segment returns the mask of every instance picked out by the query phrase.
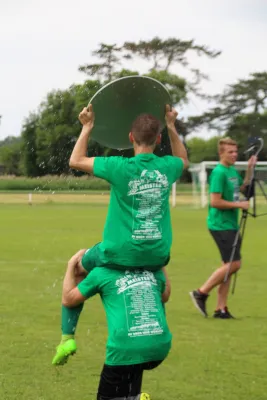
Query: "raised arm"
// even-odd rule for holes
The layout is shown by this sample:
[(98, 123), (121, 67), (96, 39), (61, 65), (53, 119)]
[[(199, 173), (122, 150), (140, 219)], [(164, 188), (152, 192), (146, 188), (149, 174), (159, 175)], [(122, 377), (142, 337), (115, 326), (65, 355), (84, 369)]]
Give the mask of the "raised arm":
[(243, 193), (247, 192), (246, 191), (247, 186), (249, 186), (253, 177), (253, 173), (255, 166), (257, 162), (257, 158), (254, 154), (253, 157), (252, 155), (248, 161), (248, 164), (245, 176), (243, 183), (240, 187), (240, 191)]
[(188, 162), (187, 153), (186, 149), (177, 132), (175, 126), (175, 122), (178, 115), (178, 112), (174, 109), (167, 105), (166, 107), (166, 111), (165, 118), (169, 137), (173, 156), (178, 157), (182, 159), (184, 163), (184, 167), (187, 168), (189, 163)]
[(87, 108), (83, 108), (82, 112), (79, 115), (79, 119), (83, 126), (79, 137), (75, 145), (70, 158), (69, 166), (74, 169), (90, 173), (94, 172), (93, 171), (94, 161), (94, 157), (87, 157), (87, 150), (89, 138), (94, 125), (94, 115), (91, 103)]

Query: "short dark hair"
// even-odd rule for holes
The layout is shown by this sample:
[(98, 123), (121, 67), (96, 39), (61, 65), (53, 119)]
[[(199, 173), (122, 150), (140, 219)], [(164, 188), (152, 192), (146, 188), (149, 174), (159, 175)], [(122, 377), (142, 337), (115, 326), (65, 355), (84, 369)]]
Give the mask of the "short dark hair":
[(135, 120), (132, 125), (131, 131), (133, 135), (135, 141), (138, 145), (142, 145), (151, 146), (155, 144), (157, 137), (160, 133), (162, 128), (161, 123), (157, 118), (150, 114), (140, 114)]

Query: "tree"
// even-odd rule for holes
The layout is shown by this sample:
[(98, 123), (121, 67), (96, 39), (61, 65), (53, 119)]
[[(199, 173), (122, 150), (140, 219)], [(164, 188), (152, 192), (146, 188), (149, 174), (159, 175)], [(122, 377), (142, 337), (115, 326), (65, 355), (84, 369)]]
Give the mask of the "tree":
[[(170, 68), (175, 67), (177, 63), (187, 66), (187, 51), (193, 51), (200, 55), (205, 55), (214, 59), (219, 53), (211, 50), (204, 46), (197, 45), (192, 41), (182, 41), (175, 39), (162, 40), (155, 37), (152, 41), (133, 44), (126, 43), (122, 46), (111, 44), (101, 43), (98, 49), (91, 53), (98, 58), (97, 63), (91, 63), (80, 66), (79, 70), (92, 77), (81, 85), (73, 85), (67, 90), (55, 90), (49, 93), (36, 114), (31, 114), (24, 124), (22, 133), (25, 165), (25, 171), (29, 176), (69, 173), (68, 161), (74, 145), (80, 132), (81, 127), (78, 117), (80, 111), (103, 85), (114, 79), (131, 75), (139, 75), (139, 71), (126, 69), (123, 65), (123, 60), (145, 55), (148, 61), (152, 61), (152, 65), (145, 75), (161, 81), (168, 89), (172, 100), (172, 105), (187, 101), (188, 90), (197, 88), (196, 83), (189, 83), (183, 78), (171, 72)], [(88, 147), (88, 155), (112, 154), (115, 152), (103, 147), (91, 140)], [(156, 150), (161, 154), (165, 151), (170, 153), (170, 147), (167, 134), (163, 132), (162, 148)], [(179, 130), (184, 137), (188, 131), (183, 121), (178, 120)], [(199, 71), (191, 69), (199, 82), (204, 76)], [(131, 155), (131, 150), (119, 153), (126, 156)]]
[(193, 73), (194, 79), (193, 81), (187, 83), (187, 92), (191, 92), (203, 98), (211, 98), (200, 91), (199, 85), (202, 79), (208, 79), (208, 76), (202, 73), (196, 68), (189, 68), (188, 55), (190, 52), (194, 52), (199, 56), (206, 56), (210, 58), (215, 58), (222, 53), (219, 51), (211, 50), (206, 46), (195, 44), (194, 40), (185, 41), (175, 38), (171, 38), (164, 40), (156, 37), (149, 41), (139, 41), (139, 43), (129, 42), (125, 42), (123, 46), (127, 53), (127, 58), (131, 60), (134, 54), (152, 63), (151, 71), (155, 70), (160, 71), (169, 72), (171, 67), (178, 65), (188, 68)]
[(68, 160), (74, 144), (74, 137), (76, 137), (80, 127), (79, 128), (77, 117), (74, 113), (75, 100), (69, 91), (64, 91), (58, 90), (48, 94), (46, 101), (41, 104), (39, 121), (36, 133), (36, 149), (37, 161), (43, 175), (48, 174), (57, 174), (69, 172)]
[(187, 145), (190, 153), (190, 161), (193, 163), (199, 163), (205, 161), (211, 161), (218, 160), (217, 147), (219, 137), (215, 136), (217, 137), (212, 137), (211, 139), (207, 140), (201, 138), (195, 137), (187, 141)]
[(172, 100), (172, 104), (177, 104), (183, 102), (181, 101), (186, 101), (187, 97), (186, 83), (185, 79), (181, 78), (178, 76), (170, 73), (164, 70), (162, 71), (158, 71), (153, 69), (150, 73), (144, 75), (153, 78), (161, 82), (168, 90), (170, 94)]
[[(29, 118), (25, 121), (22, 132), (24, 156), (24, 165), (25, 173), (29, 176), (36, 176), (50, 174), (56, 174), (69, 173), (69, 158), (81, 129), (80, 123), (78, 119), (78, 115), (84, 105), (88, 103), (90, 99), (101, 86), (100, 81), (87, 81), (82, 85), (72, 85), (69, 89), (64, 91), (60, 90), (50, 92), (45, 100), (40, 106), (37, 114), (31, 114)], [(89, 155), (98, 155), (102, 150), (101, 146), (94, 141), (90, 141), (88, 151)]]
[(252, 73), (248, 79), (241, 79), (236, 83), (227, 86), (222, 94), (215, 96), (216, 102), (215, 106), (200, 116), (191, 117), (189, 121), (190, 130), (195, 129), (204, 125), (211, 129), (215, 129), (219, 131), (224, 131), (230, 128), (237, 115), (250, 113), (259, 114), (266, 109), (267, 99), (267, 72), (262, 72), (260, 73)]
[(4, 166), (4, 170), (6, 174), (13, 175), (21, 175), (22, 172), (21, 167), (21, 160), (22, 156), (21, 147), (21, 139), (19, 138), (9, 138), (9, 140), (6, 140), (6, 144), (0, 146), (0, 163)]
[(9, 136), (7, 137), (1, 141), (0, 142), (0, 147), (5, 146), (13, 145), (15, 143), (20, 143), (21, 141), (21, 137), (15, 136)]
[(22, 140), (23, 165), (24, 172), (27, 176), (34, 177), (39, 175), (41, 171), (37, 161), (37, 153), (36, 134), (39, 120), (39, 116), (35, 113), (31, 113), (28, 118), (24, 121), (21, 134)]
[[(202, 79), (207, 79), (208, 77), (195, 68), (190, 68), (195, 80), (190, 82), (179, 76), (170, 72), (170, 68), (180, 64), (184, 67), (190, 67), (187, 58), (190, 51), (195, 53), (199, 56), (206, 56), (210, 58), (216, 58), (221, 52), (212, 50), (206, 46), (195, 44), (194, 40), (184, 41), (175, 38), (171, 38), (164, 40), (156, 37), (149, 41), (125, 42), (121, 47), (114, 44), (110, 45), (101, 43), (99, 48), (91, 53), (94, 56), (98, 56), (103, 63), (88, 64), (79, 67), (79, 70), (91, 76), (95, 76), (104, 84), (111, 80), (126, 76), (135, 75), (139, 75), (139, 71), (132, 71), (125, 69), (118, 71), (118, 66), (121, 66), (123, 59), (131, 60), (135, 57), (140, 57), (151, 63), (151, 67), (148, 72), (144, 74), (157, 80), (167, 87), (171, 97), (172, 104), (177, 104), (188, 101), (188, 93), (192, 92), (198, 96), (206, 98), (211, 98), (200, 92), (199, 85)], [(163, 135), (163, 139), (161, 147), (157, 152), (162, 153), (163, 149), (170, 152), (170, 146), (167, 135)], [(181, 129), (180, 132), (184, 137), (188, 131), (185, 127), (184, 121), (179, 120)], [(128, 152), (123, 152), (123, 154), (131, 154)]]
[[(76, 136), (72, 139), (75, 143), (80, 132), (81, 126), (78, 120), (78, 115), (82, 108), (89, 103), (90, 100), (93, 96), (102, 86), (99, 80), (86, 80), (83, 84), (79, 85), (71, 85), (70, 91), (72, 95), (75, 100), (74, 111), (75, 118), (75, 122), (79, 127), (75, 134)], [(105, 148), (93, 140), (91, 138), (88, 145), (88, 156), (98, 156), (103, 154)], [(82, 173), (74, 172), (79, 175)]]
[(255, 113), (241, 114), (236, 116), (233, 120), (226, 133), (226, 136), (229, 136), (238, 142), (239, 148), (239, 160), (246, 160), (247, 156), (243, 153), (248, 147), (248, 139), (252, 137), (262, 137), (264, 140), (264, 146), (259, 156), (259, 160), (263, 161), (267, 161), (267, 111), (260, 113)]
[[(175, 38), (171, 38), (164, 40), (156, 37), (149, 41), (139, 41), (139, 43), (129, 42), (124, 42), (123, 48), (128, 51), (127, 58), (131, 58), (132, 54), (136, 54), (147, 60), (153, 60), (153, 64), (152, 69), (161, 69), (168, 71), (171, 65), (175, 63), (178, 63), (184, 66), (188, 66), (187, 56), (189, 51), (195, 51), (200, 56), (205, 55), (211, 58), (217, 57), (222, 52), (211, 50), (206, 46), (194, 44), (194, 40), (183, 41)], [(163, 60), (163, 66), (161, 65)]]
[(102, 63), (86, 64), (79, 67), (79, 71), (84, 72), (88, 75), (93, 76), (97, 76), (99, 81), (103, 76), (108, 81), (112, 80), (116, 67), (119, 63), (119, 59), (116, 54), (122, 49), (115, 44), (111, 45), (100, 43), (100, 48), (92, 52), (92, 56), (96, 56), (104, 61)]
[[(151, 76), (159, 80), (168, 87), (174, 105), (182, 101), (186, 101), (188, 92), (192, 92), (198, 96), (206, 98), (211, 98), (208, 95), (201, 93), (199, 85), (202, 79), (207, 79), (208, 77), (197, 69), (188, 67), (189, 63), (187, 57), (190, 52), (194, 52), (199, 56), (206, 56), (210, 58), (216, 58), (221, 52), (212, 50), (206, 46), (195, 44), (194, 40), (184, 41), (175, 38), (171, 38), (164, 40), (156, 37), (149, 41), (125, 42), (121, 47), (114, 44), (110, 45), (101, 43), (99, 49), (92, 52), (92, 56), (98, 56), (103, 63), (87, 64), (79, 67), (79, 70), (91, 76), (95, 76), (104, 83), (122, 76), (126, 76), (125, 72), (129, 75), (134, 75), (138, 74), (135, 70), (134, 72), (123, 69), (122, 73), (118, 72), (118, 68), (122, 63), (123, 59), (131, 60), (135, 57), (143, 58), (152, 64), (146, 76)], [(179, 64), (190, 69), (193, 74), (194, 79), (190, 82), (170, 72), (170, 68), (179, 65)]]
[[(190, 118), (188, 124), (189, 131), (197, 130), (199, 127), (206, 126), (210, 129), (219, 132), (223, 135), (230, 136), (238, 142), (240, 151), (239, 157), (240, 161), (245, 159), (244, 151), (247, 147), (249, 138), (255, 136), (260, 136), (267, 139), (266, 125), (267, 87), (267, 72), (258, 72), (250, 74), (249, 78), (245, 79), (241, 79), (232, 85), (228, 85), (221, 95), (216, 95), (216, 104), (209, 110), (202, 115)], [(263, 160), (267, 159), (267, 142), (264, 151), (260, 154), (259, 159)]]

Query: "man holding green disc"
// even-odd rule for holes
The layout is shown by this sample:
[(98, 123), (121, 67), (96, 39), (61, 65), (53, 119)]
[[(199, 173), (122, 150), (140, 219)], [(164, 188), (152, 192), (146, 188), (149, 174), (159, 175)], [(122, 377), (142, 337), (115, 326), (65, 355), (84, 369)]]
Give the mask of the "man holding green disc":
[[(174, 126), (178, 113), (167, 104), (165, 118), (173, 156), (158, 157), (153, 153), (156, 145), (160, 143), (162, 127), (160, 121), (150, 114), (140, 114), (133, 123), (128, 137), (134, 148), (134, 157), (130, 158), (118, 157), (87, 157), (87, 148), (89, 139), (94, 126), (95, 116), (91, 104), (79, 114), (79, 119), (83, 126), (70, 158), (70, 167), (82, 171), (90, 173), (109, 182), (111, 186), (110, 202), (102, 241), (86, 251), (82, 251), (76, 267), (76, 276), (86, 276), (93, 268), (103, 267), (123, 271), (141, 269), (155, 272), (160, 270), (169, 263), (172, 240), (172, 231), (170, 213), (169, 197), (172, 184), (179, 179), (184, 168), (188, 166), (187, 152)], [(74, 339), (74, 335), (80, 313), (83, 306), (83, 302), (71, 308), (62, 304), (62, 339), (52, 363), (56, 365), (65, 363), (70, 355), (76, 352), (76, 343)]]

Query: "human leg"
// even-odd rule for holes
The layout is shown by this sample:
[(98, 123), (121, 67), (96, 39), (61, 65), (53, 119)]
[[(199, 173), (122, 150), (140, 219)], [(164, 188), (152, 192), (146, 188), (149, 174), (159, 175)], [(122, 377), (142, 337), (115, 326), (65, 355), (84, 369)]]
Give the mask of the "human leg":
[[(202, 293), (208, 295), (213, 288), (219, 285), (222, 286), (220, 293), (221, 295), (221, 300), (224, 301), (225, 294), (227, 296), (229, 289), (229, 284), (224, 286), (224, 279), (225, 275), (229, 269), (230, 263), (225, 263), (215, 271), (214, 272), (208, 279), (199, 289), (200, 293)], [(240, 261), (235, 261), (231, 263), (230, 275), (231, 275), (236, 272), (237, 272), (240, 267)]]
[[(223, 281), (218, 285), (217, 298), (217, 304), (216, 309), (214, 314), (214, 318), (229, 319), (233, 318), (229, 311), (227, 306), (227, 302), (231, 279), (231, 275), (239, 270), (241, 266), (241, 236), (235, 231), (229, 231), (227, 236), (228, 248), (224, 255), (224, 260), (227, 265), (227, 269), (226, 274)], [(233, 246), (234, 242), (236, 246)], [(225, 277), (228, 279), (225, 281)]]
[[(62, 337), (61, 342), (57, 348), (56, 354), (52, 361), (52, 365), (60, 365), (65, 364), (68, 360), (69, 355), (75, 353), (77, 349), (76, 343), (74, 339), (75, 332), (77, 327), (78, 321), (83, 308), (84, 303), (82, 303), (75, 307), (67, 307), (62, 304), (62, 326), (61, 324), (62, 332)], [(99, 253), (98, 248), (99, 244), (96, 244), (91, 248), (78, 251), (69, 261), (76, 264), (75, 268), (76, 272), (76, 283), (78, 284), (91, 270), (97, 266), (101, 265), (99, 258)]]
[(145, 393), (141, 393), (143, 373), (144, 370), (151, 370), (155, 368), (161, 364), (162, 360), (160, 361), (153, 361), (141, 364), (130, 365), (122, 366), (111, 366), (105, 364), (102, 370), (98, 389), (97, 400), (123, 400), (127, 398), (127, 400), (150, 400), (150, 396)]
[(140, 400), (141, 394), (141, 389), (143, 373), (143, 369), (141, 366), (141, 364), (121, 366), (111, 366), (105, 364), (103, 368), (101, 373), (97, 396), (97, 400), (122, 400), (126, 399), (133, 400)]
[[(210, 231), (219, 249), (223, 262), (222, 266), (217, 269), (198, 290), (190, 292), (191, 297), (195, 305), (204, 316), (207, 316), (206, 305), (206, 301), (210, 292), (214, 287), (218, 286), (218, 297), (216, 310), (223, 310), (226, 306), (230, 283), (230, 277), (233, 273), (237, 272), (241, 265), (241, 257), (240, 253), (241, 241), (240, 235), (233, 253), (233, 245), (237, 232), (238, 231)], [(229, 273), (227, 282), (223, 282), (228, 271)]]
[[(56, 353), (52, 361), (52, 365), (63, 365), (68, 361), (68, 357), (76, 353), (77, 349), (76, 343), (74, 337), (80, 314), (83, 308), (83, 303), (82, 303), (75, 307), (67, 307), (62, 304), (61, 321), (61, 325), (62, 335), (60, 344), (57, 347)], [(68, 261), (76, 264), (75, 268), (76, 282), (77, 284), (86, 276), (87, 272), (83, 268), (81, 264), (81, 260), (86, 251), (87, 250), (80, 250)]]

